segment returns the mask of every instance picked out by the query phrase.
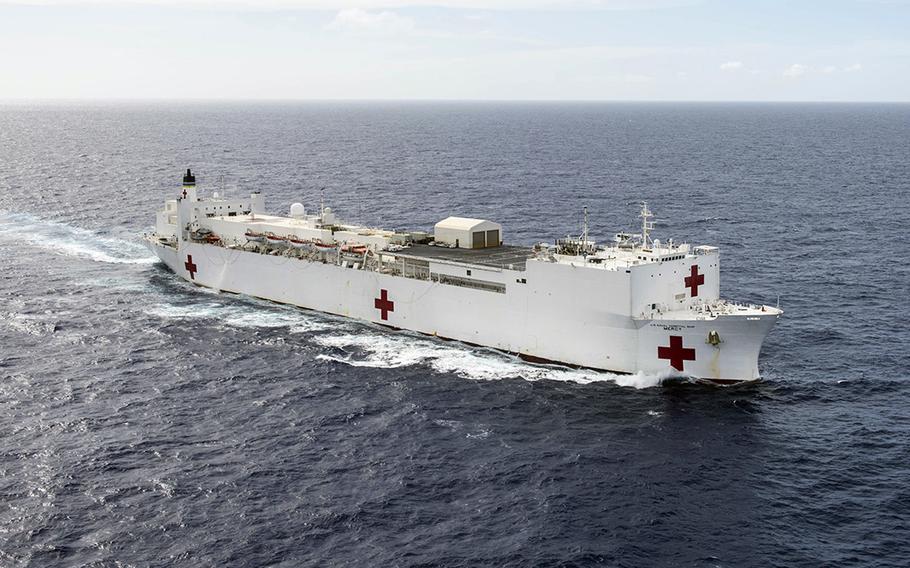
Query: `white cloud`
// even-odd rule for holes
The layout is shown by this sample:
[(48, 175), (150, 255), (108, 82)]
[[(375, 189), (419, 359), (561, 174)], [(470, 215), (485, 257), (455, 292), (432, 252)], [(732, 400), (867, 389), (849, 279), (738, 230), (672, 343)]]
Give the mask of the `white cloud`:
[(720, 65), (720, 70), (725, 71), (737, 71), (743, 67), (743, 63), (740, 61), (729, 61)]
[(326, 27), (333, 30), (347, 32), (359, 33), (364, 32), (368, 33), (389, 34), (404, 33), (414, 31), (414, 21), (390, 11), (370, 12), (357, 8), (340, 10), (334, 18)]
[(835, 73), (837, 71), (837, 67), (833, 65), (829, 65), (822, 68), (822, 73), (829, 74)]
[(854, 72), (858, 72), (862, 70), (862, 65), (858, 63), (855, 63), (844, 68), (843, 71), (849, 73)]
[(809, 70), (808, 66), (800, 64), (791, 64), (782, 74), (786, 77), (799, 77), (805, 74)]

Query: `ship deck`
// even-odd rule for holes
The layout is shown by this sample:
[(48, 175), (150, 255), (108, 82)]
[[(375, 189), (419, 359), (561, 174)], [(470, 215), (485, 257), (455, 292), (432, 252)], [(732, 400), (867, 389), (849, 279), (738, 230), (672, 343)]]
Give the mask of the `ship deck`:
[(526, 261), (536, 255), (530, 247), (512, 246), (503, 246), (479, 249), (450, 248), (420, 244), (414, 244), (394, 254), (398, 256), (426, 260), (436, 260), (522, 271), (526, 269)]

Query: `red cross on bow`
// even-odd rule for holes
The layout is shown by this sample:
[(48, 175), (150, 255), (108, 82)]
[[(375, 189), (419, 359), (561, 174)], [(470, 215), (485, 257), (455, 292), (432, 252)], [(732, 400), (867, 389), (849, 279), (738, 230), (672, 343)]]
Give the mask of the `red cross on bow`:
[(704, 274), (698, 274), (698, 265), (692, 265), (691, 267), (690, 276), (685, 277), (685, 287), (690, 288), (691, 293), (691, 297), (698, 297), (698, 287), (703, 284), (704, 286), (705, 278)]
[(693, 348), (683, 348), (683, 338), (680, 336), (670, 336), (669, 341), (670, 347), (658, 346), (658, 359), (668, 359), (672, 367), (680, 371), (684, 371), (684, 360), (692, 361), (696, 360), (696, 350)]
[(381, 320), (388, 320), (388, 312), (394, 311), (394, 302), (388, 299), (388, 291), (384, 289), (381, 289), (380, 298), (375, 299), (374, 304), (375, 308), (381, 311)]
[(184, 265), (186, 269), (190, 275), (192, 280), (195, 280), (195, 274), (197, 271), (197, 265), (193, 263), (191, 255), (187, 255), (187, 260)]

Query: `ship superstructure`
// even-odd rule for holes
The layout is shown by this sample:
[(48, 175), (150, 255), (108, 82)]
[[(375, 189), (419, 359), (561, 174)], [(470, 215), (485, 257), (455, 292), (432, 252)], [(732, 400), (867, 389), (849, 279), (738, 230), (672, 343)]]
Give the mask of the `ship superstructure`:
[(586, 213), (583, 234), (532, 247), (504, 246), (502, 226), (487, 220), (451, 217), (437, 223), (432, 233), (391, 231), (342, 223), (331, 209), (322, 205), (312, 214), (296, 202), (287, 216), (267, 215), (261, 192), (230, 199), (215, 193), (203, 199), (196, 190), (195, 177), (187, 170), (180, 193), (158, 213), (155, 233), (147, 236), (147, 244), (176, 274), (196, 284), (515, 353), (532, 361), (553, 362), (624, 373), (673, 371), (701, 379), (723, 383), (757, 379), (760, 346), (782, 312), (777, 307), (736, 304), (719, 298), (719, 248), (651, 239), (652, 213), (644, 204), (640, 234), (618, 233), (612, 243), (598, 244), (589, 239)]

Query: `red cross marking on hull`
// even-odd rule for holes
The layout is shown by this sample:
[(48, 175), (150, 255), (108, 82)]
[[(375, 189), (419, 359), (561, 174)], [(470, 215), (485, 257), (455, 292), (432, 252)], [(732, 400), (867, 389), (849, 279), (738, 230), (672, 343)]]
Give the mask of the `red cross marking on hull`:
[(185, 198), (187, 197), (187, 192), (185, 188), (184, 188), (182, 192), (182, 197)]
[(668, 359), (673, 367), (679, 371), (684, 371), (684, 360), (692, 361), (696, 360), (696, 350), (693, 348), (683, 348), (683, 338), (680, 336), (670, 336), (669, 341), (669, 347), (662, 346), (658, 346), (658, 359)]
[(374, 307), (381, 311), (381, 320), (388, 320), (388, 313), (394, 311), (394, 302), (388, 299), (388, 291), (385, 289), (381, 289), (380, 298), (376, 298), (374, 301)]
[(698, 274), (698, 265), (692, 265), (691, 267), (690, 276), (685, 277), (685, 287), (690, 287), (691, 297), (698, 297), (698, 288), (700, 285), (704, 285), (705, 279), (704, 274)]
[(184, 265), (186, 269), (189, 273), (192, 280), (195, 280), (195, 274), (197, 271), (197, 265), (193, 263), (192, 259), (192, 255), (187, 255), (187, 260)]

